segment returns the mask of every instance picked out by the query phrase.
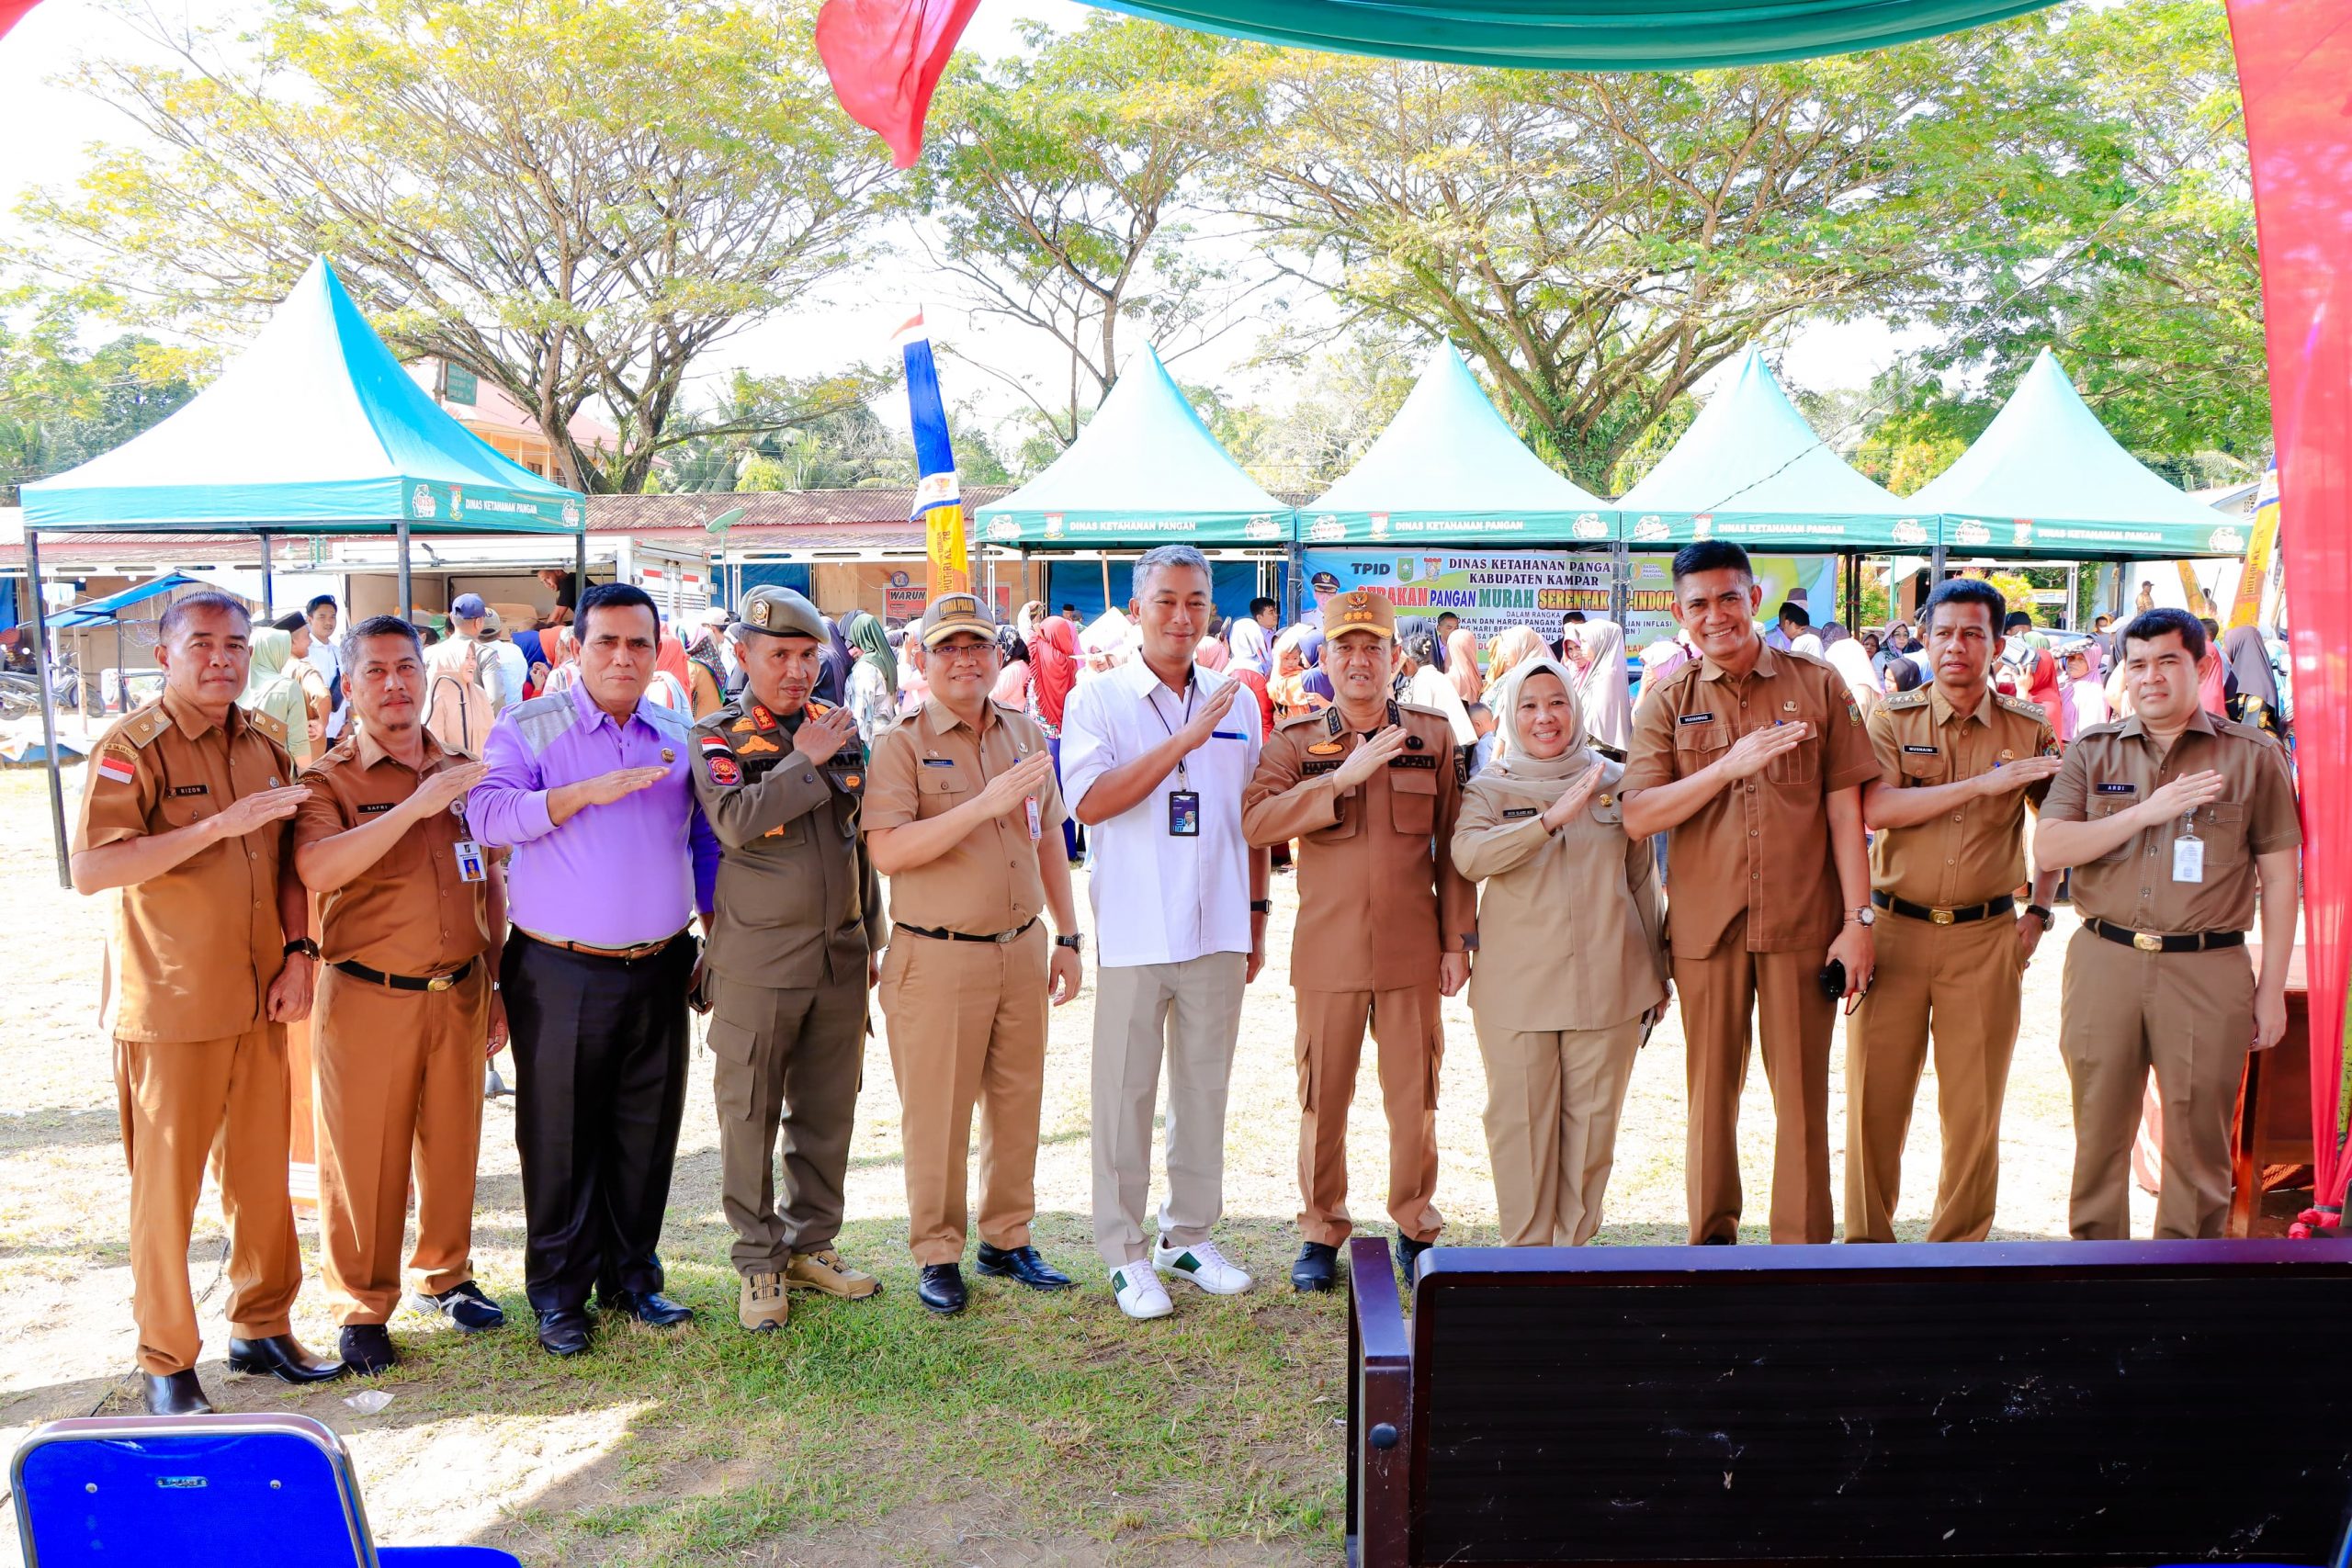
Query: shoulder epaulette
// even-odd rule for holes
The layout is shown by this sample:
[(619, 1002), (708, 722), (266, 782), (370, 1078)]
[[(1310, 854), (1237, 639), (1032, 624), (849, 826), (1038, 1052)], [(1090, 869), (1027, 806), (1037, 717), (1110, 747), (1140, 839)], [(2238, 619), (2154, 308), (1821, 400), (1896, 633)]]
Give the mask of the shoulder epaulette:
[(832, 710), (832, 705), (812, 698), (807, 700), (804, 705), (804, 712), (808, 717), (820, 718)]
[(2006, 694), (1995, 693), (1996, 699), (1998, 705), (2009, 712), (2042, 722), (2047, 722), (2048, 715), (2044, 705)]
[(135, 747), (143, 749), (151, 744), (170, 728), (171, 721), (158, 700), (144, 706), (123, 720), (115, 736)]
[(288, 726), (275, 716), (258, 709), (247, 710), (246, 721), (266, 738), (282, 747), (286, 745), (288, 734)]
[(1278, 732), (1289, 728), (1319, 721), (1322, 716), (1322, 710), (1312, 710), (1306, 712), (1292, 715), (1278, 721), (1276, 728)]
[(1930, 699), (1928, 691), (1925, 687), (1890, 694), (1883, 698), (1883, 705), (1891, 710), (1905, 710), (1919, 708), (1928, 705)]
[(1430, 706), (1400, 702), (1398, 705), (1400, 713), (1410, 714), (1451, 725), (1450, 716), (1444, 711)]

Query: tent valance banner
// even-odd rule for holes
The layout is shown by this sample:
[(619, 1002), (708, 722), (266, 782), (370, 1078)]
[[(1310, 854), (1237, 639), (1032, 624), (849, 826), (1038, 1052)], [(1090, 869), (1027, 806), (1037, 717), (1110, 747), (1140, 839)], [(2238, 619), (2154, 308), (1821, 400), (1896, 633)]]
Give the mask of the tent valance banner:
[(1388, 425), (1344, 477), (1300, 513), (1301, 537), (1309, 544), (1428, 542), (1455, 546), (1574, 543), (1603, 547), (1616, 537), (1615, 510), (1543, 463), (1507, 424), (1453, 345), (1442, 343), (1432, 354), (1415, 387)]

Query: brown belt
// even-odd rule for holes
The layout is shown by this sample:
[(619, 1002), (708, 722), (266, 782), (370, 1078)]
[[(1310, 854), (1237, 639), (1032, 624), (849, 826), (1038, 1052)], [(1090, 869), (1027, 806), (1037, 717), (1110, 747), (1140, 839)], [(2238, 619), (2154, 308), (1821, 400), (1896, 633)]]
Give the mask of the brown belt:
[(2138, 931), (2094, 918), (2084, 918), (2083, 927), (2105, 940), (2149, 953), (2181, 953), (2242, 947), (2247, 940), (2245, 931), (2216, 931), (2169, 934)]
[(547, 936), (518, 926), (516, 930), (536, 942), (554, 948), (585, 955), (615, 960), (632, 961), (652, 956), (665, 950), (684, 934), (684, 931), (650, 942), (619, 948), (605, 947)]

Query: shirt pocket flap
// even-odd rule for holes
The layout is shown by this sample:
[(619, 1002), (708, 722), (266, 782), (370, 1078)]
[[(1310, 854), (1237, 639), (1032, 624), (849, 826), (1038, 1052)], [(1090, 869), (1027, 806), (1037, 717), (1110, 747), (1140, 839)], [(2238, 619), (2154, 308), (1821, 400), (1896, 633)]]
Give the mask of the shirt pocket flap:
[(713, 1017), (708, 1023), (706, 1041), (713, 1055), (739, 1065), (750, 1065), (758, 1039), (754, 1032), (740, 1024), (722, 1018)]
[(1597, 796), (1588, 808), (1588, 814), (1594, 822), (1621, 827), (1623, 823), (1623, 811), (1621, 799), (1613, 793), (1604, 796)]
[(1930, 753), (1913, 753), (1906, 750), (1898, 757), (1898, 771), (1901, 777), (1908, 783), (1918, 785), (1933, 784), (1947, 782), (1949, 774), (1949, 761), (1939, 750)]
[(937, 768), (926, 766), (919, 770), (918, 787), (921, 794), (936, 795), (969, 793), (969, 786), (960, 768), (955, 767)]
[(1414, 769), (1394, 768), (1389, 771), (1389, 782), (1391, 790), (1398, 793), (1435, 796), (1439, 789), (1437, 774), (1433, 769)]
[(2196, 822), (2201, 828), (2209, 824), (2233, 829), (2242, 832), (2245, 827), (2246, 809), (2243, 804), (2215, 803), (2199, 807), (2196, 814)]
[(1722, 718), (1712, 716), (1703, 722), (1692, 723), (1678, 722), (1674, 733), (1674, 749), (1680, 753), (1702, 753), (1719, 750), (1729, 745), (1732, 739), (1729, 724)]

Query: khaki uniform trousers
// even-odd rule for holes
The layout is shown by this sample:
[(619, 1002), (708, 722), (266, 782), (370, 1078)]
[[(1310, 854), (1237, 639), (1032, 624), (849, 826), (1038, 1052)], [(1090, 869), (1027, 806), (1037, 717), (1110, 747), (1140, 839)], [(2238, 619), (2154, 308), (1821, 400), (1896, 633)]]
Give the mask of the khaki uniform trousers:
[(314, 1011), (322, 1269), (337, 1320), (344, 1324), (384, 1324), (400, 1299), (401, 1250), (413, 1172), (418, 1238), (406, 1261), (412, 1282), (435, 1295), (473, 1279), (470, 1252), (491, 992), (487, 964), (479, 960), (464, 980), (440, 994), (393, 989), (321, 967)]
[(1035, 1183), (1048, 1012), (1048, 938), (1041, 923), (1008, 943), (944, 941), (897, 930), (888, 944), (877, 990), (902, 1109), (901, 1137), (910, 1219), (910, 1248), (919, 1265), (955, 1263), (962, 1255), (967, 1229), (968, 1156), (975, 1105), (980, 1113), (978, 1235), (1001, 1249), (1028, 1245), (1035, 1208)]
[[(707, 1039), (714, 1056), (714, 1088), (720, 1142), (723, 1211), (737, 1238), (729, 1255), (739, 1272), (781, 1272), (794, 1251), (818, 1252), (834, 1245), (843, 1218), (845, 1180), (869, 1009), (864, 978), (816, 987), (774, 988), (747, 985), (711, 973), (704, 982), (712, 1010)], [(782, 1197), (778, 1201), (776, 1165), (778, 1141), (782, 1145)]]
[(1296, 991), (1296, 1053), (1302, 1115), (1298, 1168), (1303, 1205), (1298, 1226), (1305, 1241), (1343, 1246), (1352, 1228), (1347, 1211), (1346, 1130), (1367, 1021), (1376, 1043), (1378, 1071), (1389, 1134), (1388, 1212), (1401, 1236), (1417, 1241), (1433, 1240), (1444, 1224), (1433, 1202), (1438, 1164), (1435, 1115), (1443, 1040), (1439, 987), (1434, 983), (1394, 990), (1344, 992)]
[(290, 1332), (290, 1308), (300, 1284), (300, 1258), (288, 1190), (290, 1089), (284, 1026), (267, 1022), (239, 1036), (199, 1042), (114, 1042), (119, 1112), (130, 1179), (130, 1249), (139, 1366), (146, 1374), (164, 1375), (192, 1369), (200, 1354), (200, 1337), (187, 1268), (194, 1217), (208, 1158), (213, 1165), (230, 1235), (227, 1313), (232, 1337), (268, 1337)]
[(1229, 1078), (1244, 998), (1247, 954), (1217, 952), (1176, 964), (1103, 966), (1097, 970), (1091, 1081), (1094, 1235), (1101, 1257), (1112, 1269), (1146, 1258), (1143, 1217), (1149, 1192), (1153, 1119), (1164, 1055), (1169, 1081), (1165, 1154), (1169, 1194), (1158, 1215), (1158, 1232), (1173, 1245), (1205, 1243), (1222, 1213), (1225, 1125)]
[(1832, 1239), (1834, 1218), (1828, 1160), (1828, 1061), (1838, 1004), (1823, 996), (1817, 982), (1826, 950), (1768, 953), (1747, 952), (1745, 913), (1733, 920), (1713, 952), (1703, 958), (1673, 957), (1672, 964), (1687, 1043), (1686, 1076), (1689, 1112), (1686, 1157), (1690, 1241), (1735, 1240), (1743, 1206), (1737, 1145), (1737, 1115), (1750, 1053), (1751, 1013), (1760, 1022), (1761, 1054), (1777, 1120), (1769, 1235), (1774, 1243), (1826, 1243)]
[(2222, 1236), (2232, 1196), (2232, 1126), (2253, 1034), (2255, 976), (2244, 947), (2196, 953), (2147, 953), (2106, 940), (2085, 929), (2069, 942), (2064, 976), (2061, 1048), (2072, 1082), (2076, 1152), (2070, 1207), (2070, 1233), (2077, 1239), (2129, 1239), (2129, 1159), (2148, 1074), (2153, 1068), (2162, 1106), (2163, 1157), (2154, 1235), (2161, 1240)]
[(1849, 1021), (1847, 1034), (1848, 1116), (1845, 1231), (1847, 1241), (1893, 1242), (1904, 1148), (1932, 1031), (1942, 1156), (1928, 1241), (1982, 1241), (1992, 1228), (1997, 1189), (2001, 1111), (2019, 1023), (2022, 973), (2014, 918), (2003, 915), (1946, 927), (1883, 911), (1877, 925), (1872, 987)]
[(1478, 1023), (1476, 1033), (1489, 1088), (1484, 1120), (1497, 1193), (1499, 1223), (1505, 1246), (1578, 1246), (1589, 1242), (1599, 1227), (1622, 1112), (1644, 1032), (1639, 1017), (1609, 1029), (1521, 1032)]

